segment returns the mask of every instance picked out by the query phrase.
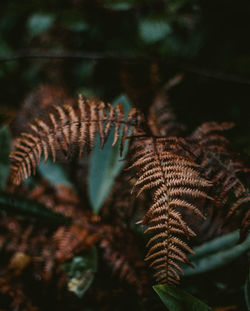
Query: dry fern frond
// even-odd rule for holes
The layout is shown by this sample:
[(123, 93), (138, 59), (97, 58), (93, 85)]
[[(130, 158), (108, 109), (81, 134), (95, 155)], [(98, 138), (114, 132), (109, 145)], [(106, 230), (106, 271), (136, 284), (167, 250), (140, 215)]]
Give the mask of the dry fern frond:
[(177, 154), (172, 150), (180, 149), (176, 141), (176, 148), (172, 148), (176, 139), (150, 138), (138, 140), (134, 156), (134, 161), (130, 168), (137, 168), (139, 177), (135, 185), (138, 190), (138, 195), (143, 191), (147, 189), (152, 189), (153, 193), (153, 204), (148, 210), (142, 222), (148, 226), (145, 233), (149, 232), (153, 234), (146, 245), (149, 249), (146, 260), (151, 262), (150, 265), (154, 270), (157, 283), (177, 284), (180, 278), (179, 273), (183, 273), (182, 269), (179, 267), (178, 262), (190, 264), (185, 252), (194, 253), (187, 244), (186, 240), (195, 235), (193, 231), (186, 223), (182, 215), (182, 210), (187, 210), (203, 218), (206, 218), (195, 205), (195, 200), (204, 199), (209, 198), (205, 190), (211, 183), (201, 177), (196, 165), (183, 156)]
[(23, 102), (21, 105), (21, 113), (17, 114), (13, 123), (12, 124), (13, 136), (19, 136), (20, 132), (27, 130), (27, 124), (29, 124), (33, 118), (34, 115), (42, 115), (44, 110), (46, 111), (55, 105), (61, 105), (61, 106), (66, 104), (70, 105), (74, 105), (75, 101), (74, 98), (70, 97), (66, 90), (61, 86), (56, 85), (40, 84), (35, 90), (30, 93), (25, 97)]
[(122, 280), (135, 287), (137, 294), (143, 297), (148, 286), (149, 279), (147, 274), (146, 265), (143, 259), (143, 256), (140, 248), (139, 241), (133, 233), (129, 230), (116, 226), (103, 225), (101, 229), (102, 233), (102, 238), (100, 242), (100, 247), (103, 252), (102, 256), (108, 265), (112, 269), (112, 273), (117, 276)]
[(120, 135), (123, 137), (127, 135), (129, 130), (138, 124), (140, 119), (135, 108), (131, 109), (127, 118), (124, 116), (123, 107), (122, 105), (111, 106), (110, 104), (106, 105), (102, 102), (88, 99), (85, 103), (80, 95), (78, 103), (78, 110), (69, 105), (59, 106), (55, 106), (55, 113), (49, 113), (49, 122), (37, 119), (30, 126), (31, 132), (27, 133), (22, 133), (16, 144), (15, 149), (10, 156), (12, 160), (11, 173), (10, 177), (14, 184), (19, 185), (21, 181), (29, 177), (32, 172), (35, 173), (36, 165), (40, 162), (42, 153), (46, 162), (50, 152), (54, 162), (56, 158), (57, 151), (67, 154), (71, 147), (75, 145), (79, 148), (79, 157), (81, 157), (84, 150), (88, 150), (93, 148), (96, 133), (99, 133), (102, 148), (110, 132), (112, 127), (114, 127), (114, 132), (113, 145), (116, 144)]
[[(206, 177), (214, 183), (216, 201), (218, 202), (221, 208), (225, 208), (228, 216), (232, 215), (240, 205), (250, 202), (250, 195), (249, 190), (242, 181), (242, 177), (244, 178), (246, 174), (250, 172), (250, 169), (246, 168), (237, 155), (230, 150), (228, 140), (223, 136), (218, 134), (217, 132), (225, 131), (233, 127), (233, 123), (225, 123), (209, 122), (203, 124), (197, 128), (190, 138), (190, 146), (198, 161), (201, 166)], [(232, 195), (235, 199), (233, 200)]]
[(248, 210), (245, 215), (243, 219), (242, 220), (240, 230), (240, 236), (239, 243), (243, 242), (246, 238), (250, 232), (250, 210)]
[(182, 133), (185, 127), (176, 120), (176, 116), (171, 106), (167, 93), (171, 88), (180, 83), (182, 79), (182, 74), (178, 74), (172, 78), (160, 91), (156, 96), (150, 108), (148, 120), (149, 126), (154, 136), (160, 136), (164, 137), (169, 136), (174, 136), (172, 135), (178, 136)]

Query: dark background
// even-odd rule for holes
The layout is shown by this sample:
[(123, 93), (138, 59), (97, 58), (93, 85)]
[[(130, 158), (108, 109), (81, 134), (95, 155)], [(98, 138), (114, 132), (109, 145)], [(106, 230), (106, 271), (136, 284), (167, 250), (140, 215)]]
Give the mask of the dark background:
[(145, 112), (159, 89), (176, 73), (185, 73), (181, 83), (169, 92), (175, 110), (180, 120), (192, 128), (204, 120), (233, 121), (238, 125), (233, 134), (237, 136), (235, 142), (241, 149), (248, 150), (249, 132), (250, 76), (250, 49), (249, 32), (250, 4), (248, 0), (233, 1), (229, 0), (211, 1), (184, 0), (162, 1), (86, 1), (82, 0), (54, 1), (12, 1), (0, 1), (0, 81), (1, 87), (0, 98), (2, 119), (9, 114), (13, 115), (26, 97), (41, 85), (60, 86), (69, 96), (76, 97), (79, 92), (86, 96), (93, 95), (109, 101), (122, 93), (129, 95), (133, 104), (141, 108)]

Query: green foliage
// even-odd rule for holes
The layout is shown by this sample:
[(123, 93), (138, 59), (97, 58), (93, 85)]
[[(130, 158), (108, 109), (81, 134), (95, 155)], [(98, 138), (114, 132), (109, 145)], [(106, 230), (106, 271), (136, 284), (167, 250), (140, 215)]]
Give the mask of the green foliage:
[(240, 232), (236, 231), (220, 237), (216, 238), (207, 242), (196, 248), (195, 249), (195, 255), (190, 257), (192, 258), (191, 259), (195, 258), (206, 257), (205, 256), (218, 251), (229, 248), (236, 244), (239, 238), (239, 233)]
[(243, 243), (237, 244), (239, 237), (239, 232), (238, 231), (222, 236), (215, 239), (206, 243), (201, 246), (194, 249), (196, 255), (190, 256), (190, 260), (195, 267), (195, 269), (188, 267), (184, 267), (183, 269), (185, 276), (195, 275), (216, 269), (228, 264), (236, 259), (250, 249), (250, 234), (247, 238)]
[(153, 288), (159, 296), (162, 301), (169, 311), (212, 311), (213, 309), (205, 304), (205, 303), (191, 295), (187, 292), (173, 287), (168, 285), (155, 285), (157, 286), (153, 286)]
[(82, 15), (78, 12), (67, 10), (67, 11), (62, 13), (60, 16), (61, 23), (62, 23), (65, 28), (74, 32), (79, 33), (77, 32), (82, 32), (89, 29), (88, 23), (83, 19)]
[(47, 31), (52, 25), (55, 19), (55, 18), (54, 14), (47, 13), (43, 12), (39, 13), (36, 13), (29, 17), (27, 24), (29, 34), (32, 36), (36, 36), (41, 34)]
[(74, 293), (80, 298), (81, 298), (93, 282), (95, 274), (97, 270), (97, 251), (95, 247), (89, 253), (83, 256), (77, 256), (72, 259), (72, 261), (62, 266), (62, 269), (67, 272), (68, 280), (68, 290)]
[[(92, 206), (94, 211), (98, 213), (104, 202), (111, 190), (114, 183), (115, 179), (121, 171), (125, 164), (120, 155), (119, 141), (114, 148), (112, 147), (113, 135), (112, 131), (103, 149), (100, 149), (100, 142), (98, 137), (97, 137), (95, 146), (91, 154), (90, 161), (89, 175), (88, 182), (89, 195)], [(127, 97), (122, 95), (114, 101), (113, 106), (120, 104), (124, 104), (124, 112), (126, 116), (129, 111), (131, 106)], [(125, 157), (128, 148), (128, 144), (129, 143), (125, 142), (125, 146), (122, 157)]]
[(145, 43), (150, 44), (151, 44), (163, 39), (166, 39), (169, 34), (171, 33), (171, 28), (167, 22), (156, 18), (154, 19), (150, 18), (152, 19), (145, 19), (140, 21), (139, 28), (139, 32), (140, 36)]
[(6, 57), (6, 55), (10, 55), (11, 51), (11, 49), (9, 45), (8, 45), (6, 41), (4, 41), (1, 37), (0, 39), (0, 57)]
[(133, 3), (130, 1), (111, 1), (111, 2), (106, 4), (105, 7), (118, 11), (125, 11), (130, 9), (133, 8)]
[(250, 310), (250, 267), (249, 270), (246, 282), (244, 287), (245, 299), (248, 311)]
[(74, 188), (74, 187), (67, 174), (60, 164), (58, 163), (54, 163), (50, 160), (52, 159), (48, 159), (47, 163), (45, 164), (41, 162), (38, 167), (38, 170), (41, 175), (42, 176), (49, 181), (51, 185), (64, 185), (69, 187)]
[(2, 190), (5, 186), (7, 179), (9, 171), (9, 155), (11, 147), (11, 138), (10, 131), (8, 127), (9, 126), (2, 126), (4, 127), (0, 128), (0, 190)]
[(27, 199), (19, 196), (4, 192), (0, 192), (0, 205), (2, 209), (4, 209), (6, 213), (10, 214), (14, 214), (16, 216), (26, 217), (31, 218), (29, 217), (35, 218), (48, 223), (59, 225), (67, 225), (71, 222), (70, 218), (56, 212), (42, 204), (39, 203), (33, 200)]

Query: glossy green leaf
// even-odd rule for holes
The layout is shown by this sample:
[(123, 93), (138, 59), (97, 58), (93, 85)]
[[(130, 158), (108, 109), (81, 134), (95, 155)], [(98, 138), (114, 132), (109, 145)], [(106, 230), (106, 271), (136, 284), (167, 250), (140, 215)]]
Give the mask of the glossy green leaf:
[(28, 217), (36, 218), (47, 223), (49, 222), (53, 224), (62, 225), (66, 225), (70, 224), (71, 220), (70, 218), (63, 215), (52, 210), (44, 205), (33, 200), (27, 199), (19, 196), (4, 192), (0, 192), (0, 203), (1, 209), (4, 209), (7, 214), (12, 214), (16, 216)]
[(47, 13), (43, 12), (45, 13), (36, 13), (31, 16), (28, 21), (28, 25), (27, 23), (29, 34), (33, 36), (39, 35), (47, 31), (52, 25), (55, 19), (55, 17), (53, 14)]
[(194, 247), (195, 255), (191, 255), (190, 257), (191, 261), (193, 258), (204, 257), (212, 253), (215, 253), (224, 249), (227, 249), (231, 247), (236, 244), (239, 239), (239, 233), (238, 231), (234, 231), (234, 232), (215, 238), (214, 239), (207, 242), (202, 245), (195, 248)]
[[(90, 168), (89, 172), (88, 185), (90, 200), (94, 211), (95, 211), (97, 214), (111, 190), (114, 183), (115, 179), (118, 175), (124, 166), (124, 162), (120, 156), (120, 145), (118, 140), (117, 144), (112, 148), (113, 136), (112, 130), (103, 149), (101, 151), (100, 145), (100, 141), (98, 137), (94, 148), (91, 154), (90, 161)], [(114, 101), (113, 105), (123, 104), (125, 114), (127, 115), (130, 109), (130, 105), (129, 101), (126, 96), (123, 95)], [(124, 158), (126, 154), (128, 148), (128, 144), (126, 141), (122, 157)]]
[(153, 19), (146, 19), (142, 20), (139, 24), (139, 34), (143, 41), (149, 44), (151, 44), (163, 39), (169, 34), (171, 33), (171, 28), (167, 22), (162, 20), (156, 19), (157, 18)]
[(97, 251), (94, 247), (87, 255), (83, 256), (77, 256), (72, 259), (72, 261), (62, 266), (62, 269), (67, 272), (68, 280), (68, 290), (76, 294), (80, 298), (81, 298), (93, 282), (95, 274), (97, 270)]
[(211, 270), (219, 268), (231, 262), (236, 259), (248, 250), (250, 249), (250, 234), (247, 238), (242, 244), (236, 244), (239, 239), (239, 232), (237, 231), (220, 237), (206, 243), (201, 246), (193, 249), (196, 254), (190, 257), (191, 262), (195, 267), (195, 269), (188, 267), (183, 267), (183, 269), (185, 276), (193, 275), (210, 271)]
[(153, 286), (153, 288), (159, 296), (162, 301), (169, 311), (212, 311), (213, 309), (197, 298), (193, 296), (187, 292), (171, 286), (167, 285), (155, 285), (157, 286)]
[(11, 148), (11, 138), (10, 131), (8, 126), (2, 126), (4, 127), (0, 128), (0, 190), (4, 188), (6, 183), (9, 172), (9, 155)]
[(50, 182), (51, 185), (64, 185), (73, 188), (73, 185), (64, 169), (63, 168), (59, 163), (53, 163), (51, 159), (48, 159), (47, 163), (45, 164), (44, 164), (42, 159), (41, 161), (37, 169), (38, 169), (39, 173)]

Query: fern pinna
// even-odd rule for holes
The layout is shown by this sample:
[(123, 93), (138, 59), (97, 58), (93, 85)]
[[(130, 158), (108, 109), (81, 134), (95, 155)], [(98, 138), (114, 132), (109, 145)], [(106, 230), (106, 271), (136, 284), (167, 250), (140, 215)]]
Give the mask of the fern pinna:
[[(232, 162), (231, 155), (225, 146), (225, 139), (221, 136), (212, 133), (224, 129), (227, 125), (221, 126), (216, 123), (201, 126), (190, 136), (186, 138), (176, 137), (161, 137), (152, 135), (147, 127), (152, 128), (152, 123), (144, 124), (144, 118), (135, 108), (131, 109), (127, 118), (124, 114), (122, 105), (112, 106), (96, 100), (83, 101), (80, 95), (77, 109), (69, 105), (61, 106), (55, 106), (55, 113), (49, 113), (49, 122), (36, 119), (34, 124), (30, 124), (30, 132), (22, 133), (16, 144), (15, 149), (10, 156), (12, 161), (11, 174), (11, 180), (17, 185), (33, 173), (43, 154), (46, 161), (50, 153), (56, 161), (57, 151), (67, 155), (70, 149), (77, 147), (80, 158), (84, 152), (90, 150), (94, 147), (96, 133), (99, 133), (102, 148), (114, 127), (113, 146), (117, 143), (120, 136), (122, 145), (123, 140), (129, 137), (133, 140), (130, 149), (131, 159), (130, 172), (136, 171), (137, 178), (134, 187), (139, 194), (148, 189), (152, 195), (152, 204), (146, 212), (141, 222), (146, 226), (145, 233), (149, 234), (148, 249), (146, 260), (155, 271), (155, 276), (157, 283), (177, 284), (183, 272), (179, 263), (191, 264), (188, 259), (187, 254), (193, 252), (188, 244), (188, 240), (196, 235), (185, 219), (187, 212), (205, 220), (201, 207), (205, 206), (204, 201), (213, 199), (208, 194), (212, 185), (224, 180), (223, 185), (215, 196), (216, 201), (227, 202), (229, 190), (235, 189), (236, 197), (238, 197), (237, 206), (243, 201), (249, 199), (249, 193), (235, 176), (236, 172), (244, 168), (237, 162)], [(143, 125), (149, 133), (142, 130)]]

